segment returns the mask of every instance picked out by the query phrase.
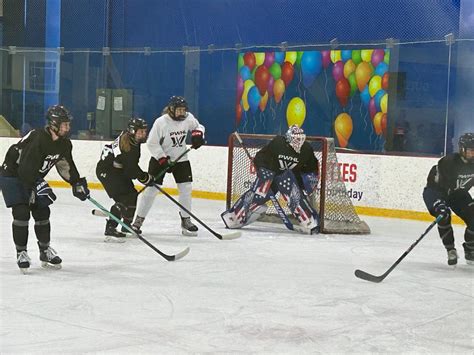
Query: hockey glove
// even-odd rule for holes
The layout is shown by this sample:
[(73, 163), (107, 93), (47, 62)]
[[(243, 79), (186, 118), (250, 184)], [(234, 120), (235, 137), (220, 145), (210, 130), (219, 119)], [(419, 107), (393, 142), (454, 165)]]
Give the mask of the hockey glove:
[(153, 185), (155, 181), (154, 177), (151, 174), (144, 172), (143, 175), (138, 178), (138, 181), (144, 185), (149, 186), (153, 186)]
[(450, 213), (451, 212), (449, 208), (444, 200), (439, 199), (435, 201), (433, 205), (433, 210), (436, 216), (442, 215), (444, 219), (448, 217), (449, 217)]
[(33, 189), (30, 198), (30, 205), (34, 204), (39, 207), (46, 207), (53, 203), (56, 199), (56, 196), (53, 191), (49, 185), (43, 178), (37, 180), (36, 185)]
[(205, 142), (203, 136), (203, 132), (199, 130), (193, 130), (192, 133), (191, 141), (192, 143), (192, 147), (193, 149), (197, 149), (201, 147)]
[(173, 165), (171, 161), (169, 156), (165, 157), (163, 157), (159, 159), (158, 160), (158, 168), (156, 176), (155, 174), (155, 179), (159, 176), (160, 176), (169, 171), (169, 170)]
[(87, 181), (84, 177), (79, 179), (79, 181), (74, 184), (72, 188), (74, 196), (82, 201), (85, 201), (90, 196), (90, 192), (87, 185)]
[(301, 176), (303, 184), (303, 189), (306, 195), (309, 196), (313, 194), (317, 187), (319, 179), (318, 180), (318, 175), (315, 173), (302, 173)]

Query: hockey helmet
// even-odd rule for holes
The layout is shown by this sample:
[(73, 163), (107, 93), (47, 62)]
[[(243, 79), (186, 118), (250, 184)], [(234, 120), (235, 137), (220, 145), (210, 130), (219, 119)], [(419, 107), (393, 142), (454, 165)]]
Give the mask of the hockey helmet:
[(147, 122), (143, 119), (138, 117), (133, 117), (129, 120), (126, 131), (135, 142), (139, 144), (143, 143), (146, 141), (146, 135), (143, 137), (138, 138), (137, 139), (136, 134), (139, 129), (143, 129), (147, 130), (148, 126)]
[[(187, 117), (188, 106), (186, 101), (184, 97), (178, 96), (172, 96), (169, 101), (168, 106), (168, 112), (171, 118), (178, 121), (183, 120)], [(186, 114), (177, 115), (175, 111), (179, 108), (184, 108), (186, 112), (184, 113)]]
[(474, 133), (464, 133), (459, 139), (459, 152), (463, 159), (469, 162), (474, 163)]
[(61, 123), (67, 122), (71, 122), (73, 118), (71, 114), (64, 106), (60, 105), (54, 105), (49, 107), (46, 113), (47, 125), (54, 133), (63, 138), (68, 136), (70, 131), (61, 134), (60, 129)]
[(295, 125), (290, 126), (285, 136), (287, 143), (298, 153), (300, 153), (301, 149), (302, 146), (306, 138), (306, 136), (304, 133), (303, 129), (298, 126), (299, 125), (293, 124)]

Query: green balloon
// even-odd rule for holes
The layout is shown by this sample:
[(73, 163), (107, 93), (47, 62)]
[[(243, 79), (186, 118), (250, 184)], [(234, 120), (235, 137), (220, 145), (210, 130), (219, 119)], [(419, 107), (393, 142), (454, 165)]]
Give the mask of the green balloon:
[(272, 76), (275, 81), (279, 79), (281, 76), (281, 68), (279, 63), (274, 62), (271, 66), (269, 70)]
[(351, 73), (348, 79), (350, 86), (350, 97), (351, 97), (356, 93), (358, 86), (357, 88), (357, 83), (355, 75), (355, 72)]
[(244, 67), (244, 60), (243, 55), (242, 53), (238, 55), (238, 72), (240, 72), (240, 70), (242, 67), (243, 65)]
[(389, 65), (390, 59), (390, 49), (386, 49), (385, 52), (384, 59), (383, 61), (388, 65)]
[(353, 62), (357, 65), (362, 61), (361, 54), (361, 50), (353, 50), (352, 53), (352, 58)]
[(302, 51), (298, 51), (297, 53), (297, 57), (296, 62), (295, 62), (298, 67), (302, 66), (301, 65), (301, 60), (304, 52)]
[(255, 81), (255, 73), (257, 69), (257, 65), (255, 65), (255, 66), (251, 73), (251, 77), (252, 81), (256, 82)]

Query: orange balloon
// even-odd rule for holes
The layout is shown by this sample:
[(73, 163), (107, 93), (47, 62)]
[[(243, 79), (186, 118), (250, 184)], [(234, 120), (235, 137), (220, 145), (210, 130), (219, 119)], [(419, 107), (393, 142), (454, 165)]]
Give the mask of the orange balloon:
[(280, 78), (274, 82), (273, 89), (274, 96), (276, 103), (279, 103), (280, 102), (285, 91), (285, 85), (282, 79)]
[(337, 116), (334, 124), (335, 132), (339, 142), (339, 146), (343, 148), (347, 147), (350, 138), (352, 134), (353, 129), (353, 125), (352, 120), (350, 115), (346, 113), (342, 113)]
[(262, 113), (265, 109), (268, 101), (268, 96), (269, 98), (268, 92), (264, 92), (266, 93), (261, 97), (261, 100), (259, 104), (259, 108)]
[(241, 119), (242, 113), (242, 108), (240, 104), (237, 104), (236, 107), (236, 124), (239, 125)]
[[(382, 112), (377, 112), (374, 117), (373, 119), (373, 123), (375, 131), (375, 132), (377, 135), (381, 135), (383, 132), (384, 131), (382, 122), (384, 114), (385, 116), (387, 115)], [(385, 131), (386, 129), (386, 118), (385, 119)]]
[(388, 72), (384, 73), (384, 74), (382, 78), (382, 88), (386, 91), (388, 90), (389, 84), (389, 73)]
[(373, 68), (369, 63), (365, 62), (362, 62), (357, 65), (357, 67), (355, 71), (357, 86), (358, 86), (360, 92), (362, 92), (372, 76), (373, 72)]

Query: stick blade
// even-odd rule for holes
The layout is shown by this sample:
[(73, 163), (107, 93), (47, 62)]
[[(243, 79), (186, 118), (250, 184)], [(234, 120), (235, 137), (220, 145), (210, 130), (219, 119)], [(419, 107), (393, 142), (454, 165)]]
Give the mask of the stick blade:
[(219, 239), (224, 240), (231, 240), (236, 239), (241, 237), (241, 232), (239, 231), (235, 231), (233, 232), (228, 233), (224, 234), (221, 234)]
[(170, 261), (175, 261), (180, 259), (187, 255), (189, 253), (190, 249), (189, 247), (186, 247), (184, 250), (172, 256), (169, 260)]
[(356, 270), (355, 271), (355, 276), (361, 279), (372, 282), (376, 283), (380, 283), (385, 277), (385, 275), (380, 276), (376, 276), (368, 273), (358, 269)]

